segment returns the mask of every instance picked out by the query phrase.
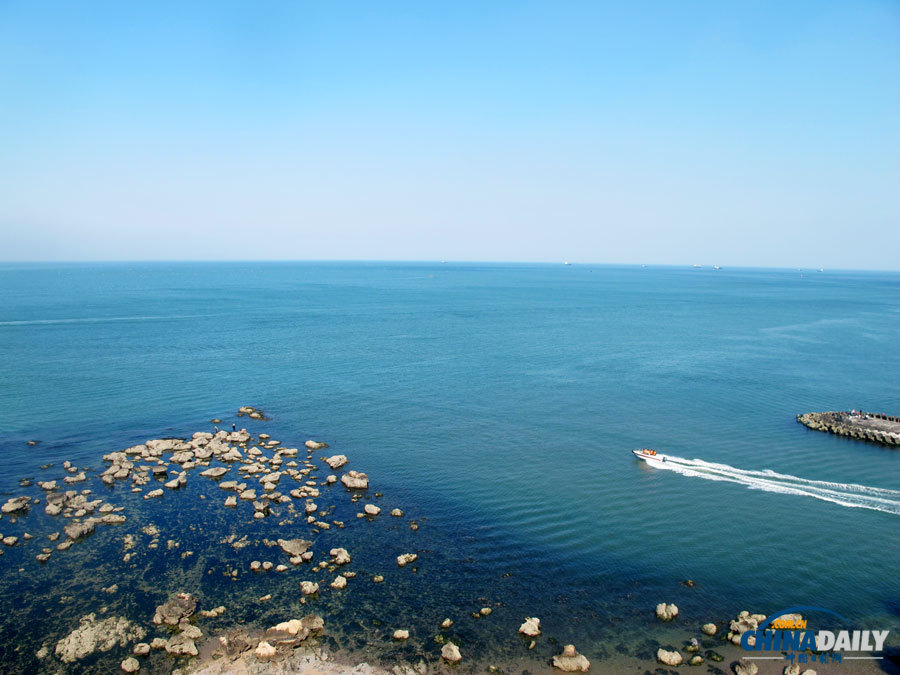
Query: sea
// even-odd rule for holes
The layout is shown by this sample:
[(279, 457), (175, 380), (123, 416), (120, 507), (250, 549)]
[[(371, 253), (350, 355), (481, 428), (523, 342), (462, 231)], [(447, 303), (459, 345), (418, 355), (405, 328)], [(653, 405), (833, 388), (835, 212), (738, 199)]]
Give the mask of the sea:
[[(69, 665), (55, 659), (54, 648), (88, 613), (129, 618), (153, 635), (153, 608), (177, 590), (195, 593), (204, 607), (227, 606), (224, 616), (199, 624), (210, 637), (234, 625), (265, 626), (312, 610), (324, 616), (328, 650), (351, 660), (380, 664), (419, 661), (439, 670), (441, 645), (448, 639), (461, 647), (463, 671), (544, 672), (564, 644), (573, 643), (598, 672), (652, 672), (657, 647), (681, 648), (708, 621), (723, 627), (742, 610), (767, 614), (797, 606), (825, 607), (856, 628), (889, 629), (888, 646), (900, 646), (900, 450), (808, 430), (795, 420), (801, 412), (856, 409), (900, 415), (900, 272), (647, 266), (409, 262), (225, 262), (213, 263), (0, 264), (0, 490), (2, 498), (42, 492), (20, 482), (63, 478), (62, 461), (87, 469), (93, 494), (125, 507), (126, 524), (105, 527), (42, 565), (33, 558), (63, 524), (35, 504), (26, 517), (0, 519), (0, 534), (21, 537), (0, 556), (0, 670), (9, 672), (117, 672), (130, 647), (116, 646)], [(365, 498), (385, 509), (379, 517), (361, 519), (340, 484), (327, 497), (347, 526), (311, 534), (306, 521), (250, 518), (253, 508), (225, 509), (215, 482), (190, 478), (188, 487), (156, 501), (98, 481), (103, 455), (144, 441), (214, 430), (213, 419), (302, 448), (307, 439), (323, 441), (371, 479)], [(299, 581), (315, 575), (298, 567), (278, 575), (246, 572), (251, 559), (284, 562), (264, 538), (313, 537), (318, 558), (337, 545), (349, 550), (357, 575), (346, 588), (300, 605)], [(532, 648), (516, 630), (531, 615), (541, 618), (543, 633)], [(644, 446), (672, 457), (665, 467), (652, 467), (631, 455)], [(157, 654), (144, 663), (145, 672), (167, 672), (183, 663)], [(679, 606), (677, 621), (663, 625), (653, 612), (661, 601)], [(136, 536), (138, 556), (123, 563), (123, 536)], [(267, 422), (235, 416), (244, 404), (264, 410)], [(415, 569), (396, 567), (396, 555), (417, 552)], [(147, 548), (149, 522), (161, 529), (159, 548)], [(723, 643), (707, 647), (732, 660), (738, 652)], [(410, 641), (391, 641), (394, 628), (410, 629)], [(226, 543), (227, 536), (248, 537), (245, 549)], [(835, 617), (811, 613), (810, 624), (824, 625)], [(895, 673), (889, 659), (874, 666)]]

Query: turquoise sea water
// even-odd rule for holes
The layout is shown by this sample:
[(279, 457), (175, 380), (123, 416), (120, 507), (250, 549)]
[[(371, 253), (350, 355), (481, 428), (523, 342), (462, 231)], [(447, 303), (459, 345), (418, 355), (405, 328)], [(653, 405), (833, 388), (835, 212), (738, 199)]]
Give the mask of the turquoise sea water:
[[(0, 277), (0, 451), (5, 465), (0, 490), (19, 495), (22, 476), (41, 477), (40, 465), (64, 460), (101, 469), (100, 455), (151, 438), (210, 430), (212, 416), (231, 422), (239, 405), (259, 405), (273, 418), (261, 430), (293, 446), (310, 437), (327, 441), (413, 518), (424, 519), (419, 533), (399, 532), (404, 544), (421, 551), (420, 577), (397, 579), (389, 602), (367, 587), (347, 596), (377, 612), (393, 611), (410, 624), (478, 610), (484, 601), (502, 603), (495, 617), (460, 627), (470, 652), (499, 653), (524, 616), (538, 615), (560, 642), (573, 641), (598, 663), (618, 653), (644, 655), (634, 632), (654, 625), (653, 606), (674, 601), (691, 623), (725, 619), (744, 609), (766, 613), (796, 605), (818, 605), (900, 634), (900, 451), (808, 431), (794, 420), (799, 412), (856, 408), (900, 414), (900, 273), (876, 273), (543, 265), (222, 263), (203, 264), (1, 265)], [(629, 450), (644, 445), (683, 459), (677, 470), (654, 469), (634, 460)], [(12, 551), (0, 559), (0, 600), (5, 611), (18, 603)], [(12, 659), (9, 645), (27, 623), (47, 615), (36, 611), (0, 626), (0, 656)], [(382, 530), (357, 535), (360, 558), (375, 569)], [(347, 626), (348, 646), (371, 647)], [(68, 629), (50, 626), (46, 639), (63, 637)], [(29, 601), (39, 606), (41, 591), (35, 587)], [(146, 609), (132, 597), (136, 619)]]

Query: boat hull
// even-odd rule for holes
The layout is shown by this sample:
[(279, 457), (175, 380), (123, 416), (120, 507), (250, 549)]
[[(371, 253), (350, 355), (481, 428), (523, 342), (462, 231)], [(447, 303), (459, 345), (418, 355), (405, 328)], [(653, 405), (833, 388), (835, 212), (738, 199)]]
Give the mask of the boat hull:
[(642, 460), (652, 465), (664, 463), (666, 458), (665, 455), (659, 454), (652, 455), (644, 452), (641, 450), (632, 450), (632, 452), (637, 458)]

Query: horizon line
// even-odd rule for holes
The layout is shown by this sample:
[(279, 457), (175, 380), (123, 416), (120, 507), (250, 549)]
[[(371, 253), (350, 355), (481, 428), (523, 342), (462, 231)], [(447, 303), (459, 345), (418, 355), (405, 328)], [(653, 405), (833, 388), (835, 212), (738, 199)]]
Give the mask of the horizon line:
[[(677, 263), (605, 262), (565, 260), (553, 261), (523, 260), (432, 259), (324, 258), (257, 258), (243, 259), (239, 258), (207, 259), (126, 259), (55, 260), (0, 260), (0, 265), (42, 265), (161, 264), (226, 264), (239, 263), (243, 264), (290, 263), (374, 263), (390, 264), (405, 263), (411, 264), (498, 265), (538, 265), (624, 267), (655, 267), (701, 269), (713, 268), (717, 264)], [(869, 269), (815, 266), (783, 266), (749, 265), (720, 265), (720, 270), (784, 270), (821, 272), (830, 271), (850, 272), (899, 273), (900, 269)]]

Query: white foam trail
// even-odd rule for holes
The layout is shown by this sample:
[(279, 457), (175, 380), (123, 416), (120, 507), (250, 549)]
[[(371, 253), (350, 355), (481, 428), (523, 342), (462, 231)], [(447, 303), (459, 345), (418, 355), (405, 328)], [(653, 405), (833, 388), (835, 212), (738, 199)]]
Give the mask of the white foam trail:
[(697, 459), (689, 459), (667, 455), (664, 464), (654, 463), (654, 466), (679, 473), (686, 476), (741, 484), (749, 488), (784, 494), (790, 494), (810, 497), (852, 508), (863, 508), (900, 515), (900, 490), (872, 487), (858, 484), (811, 480), (787, 474), (781, 474), (768, 469), (759, 471), (739, 469), (726, 464), (712, 463)]

